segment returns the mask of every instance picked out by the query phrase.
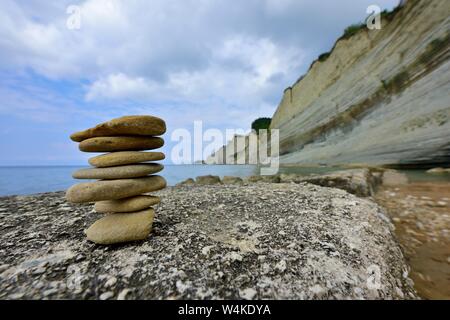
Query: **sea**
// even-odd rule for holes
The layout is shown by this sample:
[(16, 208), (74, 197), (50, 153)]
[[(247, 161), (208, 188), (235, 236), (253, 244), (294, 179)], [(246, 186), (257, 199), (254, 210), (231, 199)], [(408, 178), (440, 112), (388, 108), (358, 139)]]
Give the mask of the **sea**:
[[(25, 195), (66, 190), (69, 186), (82, 181), (73, 179), (71, 175), (74, 171), (87, 167), (79, 166), (10, 166), (8, 167), (0, 167), (0, 196), (19, 195)], [(169, 187), (189, 178), (193, 178), (204, 175), (216, 175), (221, 177), (226, 176), (236, 176), (243, 177), (253, 175), (259, 175), (260, 171), (260, 167), (253, 165), (165, 165), (164, 169), (160, 174), (167, 180)], [(279, 173), (294, 173), (304, 175), (319, 174), (340, 170), (343, 168), (335, 167), (280, 167)], [(445, 179), (449, 179), (449, 177), (437, 176), (430, 175), (421, 170), (409, 170), (405, 172), (412, 181), (425, 181)], [(82, 180), (85, 182), (90, 180)]]

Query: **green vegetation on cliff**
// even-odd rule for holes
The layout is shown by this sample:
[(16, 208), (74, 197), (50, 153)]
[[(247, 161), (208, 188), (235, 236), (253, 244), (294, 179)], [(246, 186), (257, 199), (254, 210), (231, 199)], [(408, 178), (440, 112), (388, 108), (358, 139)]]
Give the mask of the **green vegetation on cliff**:
[(423, 64), (427, 64), (434, 60), (435, 56), (439, 54), (443, 51), (449, 46), (450, 40), (450, 33), (446, 33), (448, 34), (443, 38), (437, 38), (430, 42), (425, 51), (419, 58), (419, 62)]
[(319, 61), (322, 62), (326, 60), (330, 56), (331, 52), (327, 52), (320, 54), (318, 58)]
[[(340, 40), (344, 39), (348, 39), (350, 38), (365, 28), (367, 24), (367, 22), (366, 24), (367, 19), (367, 17), (365, 22), (356, 23), (349, 26), (345, 29), (343, 34), (336, 42)], [(401, 9), (400, 5), (390, 11), (385, 9), (379, 14), (381, 15), (381, 19), (387, 21), (391, 21), (397, 13)], [(311, 68), (316, 61), (322, 62), (326, 61), (331, 54), (336, 44), (335, 42), (335, 44), (332, 49), (328, 52), (323, 53), (319, 55), (318, 59), (317, 59), (311, 64)]]
[(269, 129), (271, 122), (272, 119), (270, 118), (265, 117), (267, 118), (262, 117), (264, 118), (259, 118), (252, 122), (251, 128), (257, 132), (258, 134), (260, 129)]
[(344, 33), (341, 39), (347, 39), (351, 37), (357, 33), (361, 30), (366, 27), (366, 24), (364, 23), (359, 23), (357, 24), (353, 24), (347, 27), (344, 31)]

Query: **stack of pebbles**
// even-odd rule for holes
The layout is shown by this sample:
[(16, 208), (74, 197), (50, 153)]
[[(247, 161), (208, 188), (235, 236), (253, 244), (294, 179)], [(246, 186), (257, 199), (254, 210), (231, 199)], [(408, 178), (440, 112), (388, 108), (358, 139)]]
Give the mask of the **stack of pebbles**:
[(155, 163), (146, 163), (150, 161), (164, 160), (165, 155), (160, 152), (143, 152), (143, 150), (150, 150), (159, 148), (163, 146), (164, 140), (156, 136), (164, 134), (166, 130), (165, 122), (159, 118), (151, 116), (125, 116), (98, 125), (93, 128), (72, 134), (71, 139), (79, 144), (79, 150), (86, 152), (110, 152), (89, 159), (89, 163), (96, 168), (83, 169), (76, 171), (72, 176), (77, 179), (100, 179), (99, 181), (76, 184), (67, 191), (66, 198), (71, 203), (84, 203), (95, 202), (95, 210), (106, 215), (87, 229), (86, 234), (88, 239), (99, 244), (112, 244), (146, 239), (151, 231), (155, 211), (152, 207), (160, 201), (158, 197), (144, 194), (162, 189), (167, 185), (164, 178), (155, 174), (163, 169), (163, 165)]

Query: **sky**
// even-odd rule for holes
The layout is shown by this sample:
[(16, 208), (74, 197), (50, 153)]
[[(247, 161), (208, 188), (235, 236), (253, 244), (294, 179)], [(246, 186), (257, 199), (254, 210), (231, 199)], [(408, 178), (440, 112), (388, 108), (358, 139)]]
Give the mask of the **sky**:
[(393, 9), (399, 0), (244, 0), (68, 0), (36, 0), (20, 1), (0, 0), (0, 165), (86, 165), (87, 159), (94, 155), (80, 152), (77, 145), (68, 138), (71, 133), (91, 127), (101, 122), (124, 115), (149, 114), (163, 118), (167, 124), (166, 143), (162, 151), (168, 155), (166, 163), (170, 163), (171, 150), (177, 142), (170, 139), (174, 130), (184, 128), (192, 132), (194, 121), (202, 121), (204, 129), (249, 129), (252, 121), (260, 117), (271, 117), (275, 111), (285, 88), (291, 85), (308, 70), (311, 63), (318, 55), (331, 49), (334, 43), (348, 25), (364, 21), (367, 7), (374, 4), (384, 9)]

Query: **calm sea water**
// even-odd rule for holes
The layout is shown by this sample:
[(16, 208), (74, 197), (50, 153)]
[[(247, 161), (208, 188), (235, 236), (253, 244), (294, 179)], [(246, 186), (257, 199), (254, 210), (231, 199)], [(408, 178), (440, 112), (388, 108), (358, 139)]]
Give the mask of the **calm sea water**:
[[(57, 191), (64, 190), (72, 185), (82, 181), (71, 178), (71, 174), (78, 169), (83, 168), (82, 166), (29, 166), (25, 167), (0, 167), (0, 196), (11, 195), (21, 195)], [(173, 185), (190, 177), (195, 177), (201, 175), (213, 174), (222, 176), (227, 175), (246, 176), (256, 174), (257, 170), (256, 166), (216, 166), (194, 165), (166, 165), (162, 173), (169, 185)]]
[[(0, 167), (0, 196), (13, 195), (22, 195), (65, 190), (72, 185), (81, 181), (76, 180), (71, 177), (72, 172), (83, 167), (81, 166), (29, 166), (27, 167)], [(208, 174), (217, 175), (221, 177), (228, 175), (242, 177), (259, 174), (259, 167), (251, 165), (166, 165), (162, 173), (169, 185), (173, 185), (186, 179)], [(338, 170), (340, 168), (318, 167), (309, 168), (303, 167), (290, 167), (288, 168), (280, 168), (279, 173), (295, 173), (305, 175), (330, 172)], [(419, 170), (405, 172), (412, 181), (424, 181), (449, 179), (449, 177), (432, 176)]]
[[(81, 166), (21, 166), (19, 167), (0, 167), (0, 196), (11, 195), (22, 195), (65, 190), (72, 185), (81, 181), (76, 180), (71, 177), (72, 172), (85, 167)], [(228, 175), (242, 177), (259, 174), (259, 167), (252, 165), (166, 165), (161, 174), (165, 177), (169, 185), (173, 185), (186, 179), (208, 174), (217, 175), (221, 177)], [(327, 168), (314, 168), (314, 170), (303, 168), (299, 169), (295, 168), (283, 169), (279, 172), (294, 172), (303, 174), (307, 174), (331, 171)]]

